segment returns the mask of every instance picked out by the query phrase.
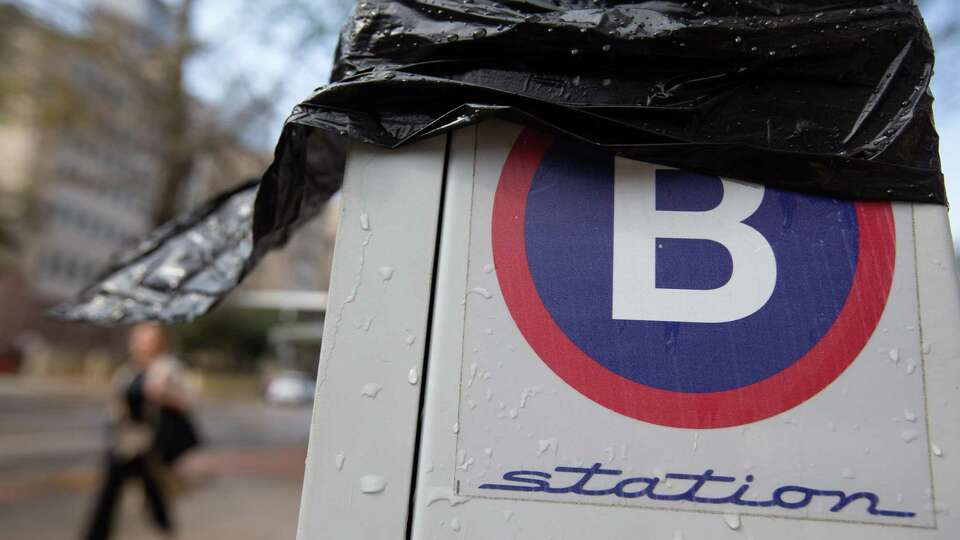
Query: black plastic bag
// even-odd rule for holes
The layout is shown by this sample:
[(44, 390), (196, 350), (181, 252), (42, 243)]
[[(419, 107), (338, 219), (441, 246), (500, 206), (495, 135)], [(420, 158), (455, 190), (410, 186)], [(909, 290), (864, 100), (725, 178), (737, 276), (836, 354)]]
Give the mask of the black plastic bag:
[[(225, 273), (215, 293), (190, 302), (191, 288), (175, 283), (149, 291), (160, 309), (126, 308), (116, 287), (107, 292), (105, 282), (88, 289), (75, 304), (59, 312), (68, 318), (101, 321), (189, 318), (203, 313), (243, 277), (267, 250), (283, 244), (296, 227), (316, 215), (340, 183), (337, 154), (344, 146), (335, 133), (358, 141), (394, 147), (462, 127), (494, 115), (583, 140), (630, 158), (794, 190), (844, 198), (946, 203), (928, 87), (933, 71), (933, 47), (917, 7), (911, 0), (807, 1), (738, 0), (629, 2), (549, 0), (361, 1), (342, 32), (332, 82), (298, 106), (286, 123), (273, 164), (264, 176), (256, 199), (250, 252), (236, 251), (245, 264), (232, 274)], [(88, 306), (108, 292), (121, 313), (109, 316)], [(181, 245), (183, 234), (171, 229), (162, 241), (166, 245)]]

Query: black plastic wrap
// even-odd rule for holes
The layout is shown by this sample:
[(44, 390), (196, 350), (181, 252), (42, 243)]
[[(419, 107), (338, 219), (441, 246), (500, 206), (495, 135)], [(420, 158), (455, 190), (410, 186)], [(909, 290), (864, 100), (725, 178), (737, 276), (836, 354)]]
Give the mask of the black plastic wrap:
[[(100, 321), (191, 317), (203, 313), (241, 278), (267, 250), (284, 243), (295, 228), (318, 213), (339, 184), (336, 134), (392, 148), (496, 116), (595, 144), (627, 157), (794, 190), (844, 198), (946, 203), (928, 85), (933, 72), (933, 46), (913, 0), (805, 1), (740, 0), (619, 2), (605, 1), (377, 0), (360, 2), (342, 33), (332, 81), (294, 109), (283, 130), (274, 163), (264, 176), (255, 205), (251, 248), (240, 271), (225, 274), (218, 291), (185, 309), (191, 290), (184, 282), (150, 290), (158, 307), (110, 320), (84, 307), (106, 283), (92, 287), (70, 312), (74, 318)], [(164, 237), (171, 246), (154, 253), (176, 254), (191, 248), (186, 230)]]

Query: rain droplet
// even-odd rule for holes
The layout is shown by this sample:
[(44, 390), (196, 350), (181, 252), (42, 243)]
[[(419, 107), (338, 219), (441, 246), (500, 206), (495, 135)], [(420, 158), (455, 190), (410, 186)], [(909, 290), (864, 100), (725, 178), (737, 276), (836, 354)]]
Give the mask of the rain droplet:
[(338, 471), (341, 471), (343, 467), (345, 460), (345, 456), (343, 453), (339, 453), (334, 456), (335, 466)]
[(408, 346), (412, 346), (415, 341), (416, 337), (412, 334), (408, 334), (404, 339), (404, 343)]
[(543, 439), (538, 441), (538, 448), (537, 455), (539, 456), (551, 449), (556, 456), (557, 450), (557, 438), (550, 438), (548, 439)]
[(370, 328), (375, 317), (371, 316), (366, 316), (361, 324), (361, 329), (365, 332), (369, 331)]
[(478, 287), (470, 289), (469, 293), (478, 295), (486, 299), (492, 299), (492, 294), (486, 289), (481, 287)]
[(367, 213), (362, 212), (359, 217), (361, 229), (365, 231), (369, 231), (370, 229), (369, 217)]
[(890, 360), (895, 363), (898, 363), (900, 359), (899, 349), (898, 348), (894, 348), (889, 350), (888, 355)]
[(738, 36), (737, 35), (734, 39), (734, 42), (738, 44), (742, 43), (742, 37)]
[(510, 510), (507, 510), (503, 512), (504, 520), (508, 522), (513, 518), (514, 512)]
[(407, 380), (409, 384), (414, 385), (418, 383), (419, 378), (417, 370), (415, 367), (411, 367), (408, 373)]
[(485, 28), (481, 28), (476, 30), (473, 34), (473, 38), (476, 39), (480, 39), (486, 36), (487, 32)]
[(739, 514), (724, 514), (723, 517), (724, 521), (729, 528), (733, 530), (738, 530), (741, 525), (741, 520)]
[(457, 506), (466, 502), (470, 499), (469, 498), (456, 495), (451, 488), (444, 487), (430, 487), (427, 492), (427, 499), (426, 506), (430, 506), (435, 503), (442, 500), (447, 501), (450, 506)]
[(601, 81), (602, 86), (607, 87), (611, 85), (612, 84), (612, 80), (608, 78), (604, 79)]
[(454, 518), (451, 518), (450, 526), (453, 531), (458, 532), (461, 530), (461, 524), (458, 518), (456, 517), (452, 517)]
[(931, 343), (927, 342), (923, 344), (922, 348), (922, 352), (925, 354), (929, 354), (931, 351), (932, 347)]
[(680, 530), (675, 530), (673, 536), (673, 540), (685, 540), (685, 538), (682, 531)]
[(488, 457), (492, 456), (493, 451), (492, 448), (487, 447), (487, 448), (484, 449), (484, 454)]
[(394, 268), (391, 266), (383, 266), (378, 269), (379, 274), (383, 282), (389, 281), (393, 276), (394, 272)]
[(904, 413), (904, 418), (909, 422), (915, 422), (917, 419), (917, 415), (913, 412), (905, 408)]
[(852, 469), (848, 467), (844, 467), (841, 472), (841, 476), (846, 479), (851, 479), (855, 478), (855, 475)]
[(371, 382), (363, 385), (361, 391), (361, 395), (368, 398), (372, 399), (376, 398), (378, 394), (382, 389), (381, 385)]
[(935, 443), (931, 443), (931, 450), (934, 456), (941, 457), (942, 457), (943, 453), (942, 449), (936, 444)]
[(911, 443), (919, 437), (919, 433), (915, 430), (909, 429), (901, 432), (900, 436), (903, 441), (907, 443)]
[(495, 267), (491, 264), (485, 264), (483, 268), (483, 272), (489, 274), (493, 272), (494, 268)]
[(454, 423), (452, 427), (452, 432), (456, 434), (457, 433), (459, 433), (460, 427), (459, 423)]
[(374, 494), (383, 492), (385, 490), (387, 483), (383, 476), (370, 474), (372, 475), (366, 475), (360, 478), (359, 483), (359, 488), (362, 493), (369, 494)]
[(509, 411), (509, 415), (511, 419), (516, 419), (518, 416), (518, 412), (516, 408), (511, 408)]
[(611, 50), (611, 46), (610, 44), (606, 44), (602, 46), (601, 49), (604, 52), (608, 52)]
[(905, 370), (907, 374), (913, 374), (916, 369), (917, 365), (916, 361), (912, 360), (914, 359), (909, 359), (906, 363), (906, 365)]

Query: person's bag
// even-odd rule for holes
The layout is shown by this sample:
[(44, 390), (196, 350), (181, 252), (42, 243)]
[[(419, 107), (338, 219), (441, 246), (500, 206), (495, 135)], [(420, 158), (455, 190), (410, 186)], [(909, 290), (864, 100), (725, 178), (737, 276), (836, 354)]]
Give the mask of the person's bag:
[(178, 460), (183, 455), (201, 444), (201, 438), (193, 422), (187, 413), (168, 407), (163, 407), (160, 412), (154, 443), (154, 448), (164, 463), (171, 464)]

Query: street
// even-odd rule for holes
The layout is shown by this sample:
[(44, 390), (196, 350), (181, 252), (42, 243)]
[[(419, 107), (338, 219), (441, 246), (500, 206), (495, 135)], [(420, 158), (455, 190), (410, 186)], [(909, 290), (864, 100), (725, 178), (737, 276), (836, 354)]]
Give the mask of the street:
[[(180, 539), (225, 538), (237, 539), (294, 538), (310, 413), (309, 406), (282, 408), (270, 406), (250, 397), (241, 399), (204, 400), (199, 406), (198, 422), (205, 440), (204, 448), (186, 459), (181, 469), (188, 485), (174, 503)], [(97, 486), (103, 444), (105, 387), (87, 388), (82, 385), (39, 383), (0, 377), (0, 530), (5, 540), (41, 540), (79, 537)], [(124, 539), (158, 538), (146, 518), (140, 488), (135, 482), (127, 486), (114, 537)]]

